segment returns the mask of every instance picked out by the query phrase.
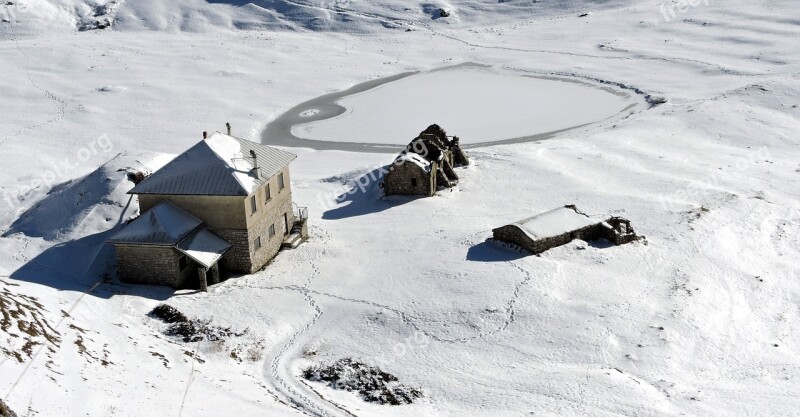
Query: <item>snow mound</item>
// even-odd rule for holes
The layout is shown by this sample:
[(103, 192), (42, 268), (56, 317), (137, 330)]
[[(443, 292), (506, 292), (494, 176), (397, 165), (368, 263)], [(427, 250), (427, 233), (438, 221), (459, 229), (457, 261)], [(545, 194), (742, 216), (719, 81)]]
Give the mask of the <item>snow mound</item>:
[(69, 240), (105, 231), (125, 221), (138, 210), (138, 204), (131, 204), (131, 196), (126, 194), (134, 185), (128, 176), (141, 171), (150, 172), (158, 168), (163, 158), (153, 153), (141, 153), (133, 155), (121, 153), (86, 176), (54, 186), (43, 199), (25, 212), (14, 222), (4, 236), (9, 236), (20, 233), (30, 237), (40, 237), (46, 240)]

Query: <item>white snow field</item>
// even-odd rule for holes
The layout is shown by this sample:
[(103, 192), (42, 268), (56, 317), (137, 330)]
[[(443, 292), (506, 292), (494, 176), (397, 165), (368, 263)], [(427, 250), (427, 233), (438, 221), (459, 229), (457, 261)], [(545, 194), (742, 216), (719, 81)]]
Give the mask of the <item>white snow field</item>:
[[(666, 3), (659, 1), (493, 1), (406, 2), (383, 0), (338, 2), (198, 0), (155, 1), (14, 0), (0, 5), (0, 347), (0, 398), (21, 416), (641, 416), (797, 416), (800, 385), (800, 20), (796, 0)], [(368, 81), (413, 71), (429, 71), (464, 63), (488, 65), (502, 72), (564, 78), (606, 86), (664, 103), (543, 140), (468, 149), (473, 165), (458, 170), (459, 186), (429, 199), (382, 198), (373, 176), (395, 154), (291, 148), (293, 200), (309, 208), (311, 239), (292, 251), (283, 252), (263, 272), (227, 280), (204, 293), (118, 284), (114, 279), (113, 250), (103, 243), (138, 211), (127, 173), (156, 169), (229, 121), (236, 135), (258, 141), (266, 124), (300, 103)], [(586, 213), (623, 215), (646, 240), (619, 247), (576, 241), (534, 257), (487, 242), (492, 228), (572, 203)], [(410, 406), (377, 405), (301, 376), (307, 365), (328, 365), (347, 356), (382, 369), (425, 395)], [(223, 342), (188, 342), (164, 335), (164, 324), (146, 315), (162, 302), (188, 315), (244, 334)], [(461, 133), (438, 120), (415, 120), (407, 127), (411, 135), (439, 122), (451, 135)], [(439, 7), (452, 10), (449, 18), (433, 18)]]
[(487, 69), (459, 67), (413, 75), (339, 100), (335, 103), (346, 109), (344, 113), (336, 117), (294, 126), (291, 131), (295, 136), (305, 139), (340, 142), (362, 142), (389, 145), (405, 145), (419, 133), (419, 127), (435, 121), (460, 137), (461, 143), (467, 145), (538, 136), (604, 120), (631, 108), (636, 103), (629, 94), (601, 89), (589, 84), (572, 82), (568, 80), (546, 79), (499, 73)]

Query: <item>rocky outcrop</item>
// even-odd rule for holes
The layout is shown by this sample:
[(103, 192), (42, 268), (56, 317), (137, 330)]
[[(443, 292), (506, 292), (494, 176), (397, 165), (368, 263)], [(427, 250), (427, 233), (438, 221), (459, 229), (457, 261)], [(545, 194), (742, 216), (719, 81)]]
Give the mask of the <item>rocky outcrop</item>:
[(6, 404), (1, 400), (0, 401), (0, 417), (17, 417), (17, 414), (10, 410)]

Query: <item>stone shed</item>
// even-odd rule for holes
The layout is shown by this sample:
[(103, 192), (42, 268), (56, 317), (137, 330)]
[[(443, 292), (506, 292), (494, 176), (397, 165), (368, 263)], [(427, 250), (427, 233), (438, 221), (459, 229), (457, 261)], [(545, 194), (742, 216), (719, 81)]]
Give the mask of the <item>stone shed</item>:
[(205, 289), (209, 281), (215, 283), (219, 282), (219, 271), (218, 262), (232, 246), (207, 229), (202, 221), (169, 201), (165, 200), (157, 204), (137, 218), (113, 236), (109, 241), (116, 249), (118, 272), (120, 280), (127, 283), (169, 286), (175, 288), (194, 288)]
[(638, 238), (629, 221), (620, 217), (608, 217), (604, 219), (591, 218), (577, 209), (575, 205), (567, 205), (493, 230), (493, 238), (498, 241), (514, 244), (534, 254), (538, 254), (550, 249), (566, 244), (575, 239), (587, 240), (606, 239), (616, 245), (620, 245), (632, 242)]
[(459, 137), (450, 138), (442, 128), (435, 124), (430, 126), (414, 139), (406, 147), (389, 167), (382, 184), (385, 195), (413, 195), (432, 196), (441, 188), (450, 188), (456, 185), (460, 179), (453, 168), (469, 165), (469, 159), (460, 147)]

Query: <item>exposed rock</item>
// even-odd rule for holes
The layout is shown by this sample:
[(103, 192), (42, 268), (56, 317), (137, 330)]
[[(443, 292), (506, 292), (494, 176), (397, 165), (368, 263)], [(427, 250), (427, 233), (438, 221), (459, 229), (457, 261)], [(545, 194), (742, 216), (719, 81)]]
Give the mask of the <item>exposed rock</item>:
[(325, 382), (332, 388), (342, 390), (358, 392), (365, 401), (372, 403), (395, 405), (411, 404), (417, 399), (423, 396), (420, 390), (399, 384), (396, 377), (377, 368), (349, 358), (343, 358), (328, 366), (313, 366), (305, 370), (303, 374), (304, 378), (316, 382)]
[(17, 414), (16, 414), (8, 408), (6, 404), (1, 400), (0, 401), (0, 417), (17, 417)]

